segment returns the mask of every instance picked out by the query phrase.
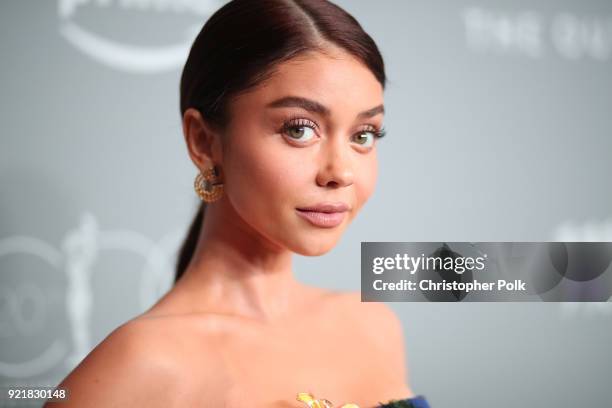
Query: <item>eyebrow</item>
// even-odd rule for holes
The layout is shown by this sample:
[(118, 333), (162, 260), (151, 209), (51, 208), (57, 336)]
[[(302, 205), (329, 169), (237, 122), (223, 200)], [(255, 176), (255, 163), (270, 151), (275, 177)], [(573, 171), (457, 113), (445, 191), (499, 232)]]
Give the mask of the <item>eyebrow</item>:
[[(292, 96), (286, 96), (271, 102), (266, 106), (269, 108), (298, 107), (314, 113), (329, 116), (330, 114), (330, 109), (316, 101), (302, 97)], [(363, 119), (372, 117), (380, 113), (384, 113), (384, 107), (382, 104), (359, 113), (356, 118)]]

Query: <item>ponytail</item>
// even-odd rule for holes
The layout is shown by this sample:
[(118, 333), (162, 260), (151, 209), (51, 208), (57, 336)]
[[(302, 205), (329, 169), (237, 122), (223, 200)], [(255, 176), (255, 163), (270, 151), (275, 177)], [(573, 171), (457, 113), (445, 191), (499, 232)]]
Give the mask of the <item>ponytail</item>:
[(193, 256), (199, 236), (206, 207), (206, 203), (202, 201), (194, 218), (189, 228), (188, 234), (180, 248), (178, 255), (176, 266), (174, 284), (178, 281), (185, 271)]

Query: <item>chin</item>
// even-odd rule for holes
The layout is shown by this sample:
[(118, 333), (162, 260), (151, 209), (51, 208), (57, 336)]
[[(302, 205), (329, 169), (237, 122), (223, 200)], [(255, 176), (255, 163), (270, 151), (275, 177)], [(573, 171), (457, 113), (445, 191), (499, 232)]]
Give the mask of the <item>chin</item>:
[(338, 239), (319, 239), (315, 237), (306, 238), (305, 242), (301, 242), (297, 243), (292, 250), (294, 252), (304, 256), (318, 256), (323, 255), (333, 249), (337, 243)]

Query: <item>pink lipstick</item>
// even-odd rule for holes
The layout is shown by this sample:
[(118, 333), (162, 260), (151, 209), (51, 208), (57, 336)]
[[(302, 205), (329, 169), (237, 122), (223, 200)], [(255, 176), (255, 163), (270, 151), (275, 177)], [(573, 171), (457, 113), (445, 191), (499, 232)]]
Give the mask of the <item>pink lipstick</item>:
[(313, 206), (298, 208), (296, 209), (299, 216), (305, 219), (315, 226), (326, 228), (330, 228), (335, 227), (342, 223), (349, 208), (347, 204), (340, 202), (326, 202), (324, 203), (320, 203)]

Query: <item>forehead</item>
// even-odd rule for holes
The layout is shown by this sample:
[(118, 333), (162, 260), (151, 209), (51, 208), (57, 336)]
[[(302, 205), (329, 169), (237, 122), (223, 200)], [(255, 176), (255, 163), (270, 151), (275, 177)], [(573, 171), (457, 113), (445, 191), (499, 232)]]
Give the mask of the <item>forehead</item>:
[(315, 100), (328, 107), (332, 114), (346, 112), (360, 112), (376, 105), (383, 104), (383, 88), (374, 75), (363, 63), (346, 52), (336, 51), (328, 53), (310, 52), (299, 56), (276, 66), (271, 77), (261, 84), (235, 101), (235, 106), (238, 110), (263, 109), (266, 103), (288, 95), (303, 97)]

